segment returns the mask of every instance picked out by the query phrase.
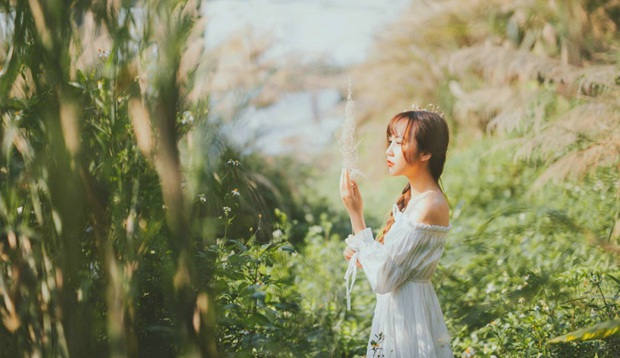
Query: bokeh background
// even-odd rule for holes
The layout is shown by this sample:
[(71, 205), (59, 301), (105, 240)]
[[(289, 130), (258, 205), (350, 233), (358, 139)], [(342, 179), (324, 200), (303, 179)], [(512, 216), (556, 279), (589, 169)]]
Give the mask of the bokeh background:
[[(368, 225), (378, 231), (405, 182), (387, 176), (385, 165), (385, 125), (392, 115), (415, 105), (439, 107), (451, 127), (451, 142), (442, 184), (451, 204), (452, 234), (433, 281), (449, 328), (455, 357), (617, 357), (619, 353), (620, 250), (620, 2), (616, 0), (436, 0), (199, 1), (115, 0), (1, 0), (0, 11), (0, 357), (174, 357), (178, 356), (291, 357), (352, 357), (364, 355), (375, 298), (364, 280), (356, 282), (351, 312), (345, 309), (343, 242), (351, 229), (337, 192), (342, 161), (341, 129), (346, 119), (354, 119), (356, 151)], [(354, 116), (346, 116), (346, 104), (355, 108)]]

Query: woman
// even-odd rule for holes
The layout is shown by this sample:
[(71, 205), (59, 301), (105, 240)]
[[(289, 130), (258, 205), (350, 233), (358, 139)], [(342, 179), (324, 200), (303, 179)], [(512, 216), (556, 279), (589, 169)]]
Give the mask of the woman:
[(438, 113), (422, 110), (399, 113), (392, 118), (387, 128), (388, 146), (386, 153), (389, 174), (393, 176), (407, 176), (408, 182), (396, 203), (379, 238), (374, 240), (370, 228), (366, 228), (363, 215), (363, 202), (357, 183), (349, 177), (349, 171), (343, 170), (340, 182), (341, 198), (349, 214), (355, 235), (348, 238), (344, 256), (350, 261), (346, 276), (348, 306), (351, 287), (348, 282), (352, 275), (354, 281), (357, 267), (363, 268), (377, 299), (366, 357), (452, 357), (449, 336), (438, 300), (430, 279), (442, 254), (450, 226), (448, 204), (439, 184), (445, 161), (449, 137), (447, 123)]

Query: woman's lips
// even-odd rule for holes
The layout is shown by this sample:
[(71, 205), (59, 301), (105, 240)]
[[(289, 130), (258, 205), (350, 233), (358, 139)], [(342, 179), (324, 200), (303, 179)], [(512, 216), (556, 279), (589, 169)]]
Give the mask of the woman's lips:
[(394, 163), (389, 160), (387, 160), (387, 164), (389, 168), (390, 167), (394, 165)]

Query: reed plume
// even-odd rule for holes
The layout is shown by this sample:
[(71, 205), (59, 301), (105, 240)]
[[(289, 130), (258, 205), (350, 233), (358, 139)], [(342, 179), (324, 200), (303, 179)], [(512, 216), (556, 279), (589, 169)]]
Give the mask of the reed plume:
[(339, 141), (341, 155), (343, 160), (343, 168), (349, 170), (352, 178), (363, 177), (364, 175), (363, 171), (359, 168), (359, 154), (358, 150), (359, 144), (355, 137), (356, 124), (355, 111), (355, 102), (352, 97), (352, 81), (349, 82), (348, 90), (347, 103), (345, 109), (345, 118), (342, 124), (341, 133)]

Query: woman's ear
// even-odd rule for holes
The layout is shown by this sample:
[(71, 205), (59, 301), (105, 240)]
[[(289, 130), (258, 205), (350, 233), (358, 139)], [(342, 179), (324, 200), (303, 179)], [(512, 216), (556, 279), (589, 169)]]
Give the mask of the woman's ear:
[(420, 159), (422, 161), (429, 161), (432, 155), (432, 154), (427, 152), (423, 152), (422, 154), (421, 152)]

